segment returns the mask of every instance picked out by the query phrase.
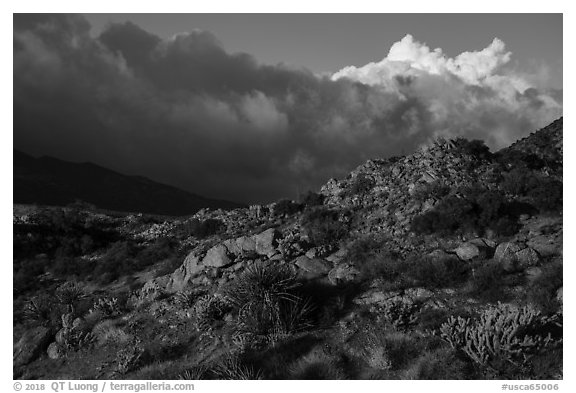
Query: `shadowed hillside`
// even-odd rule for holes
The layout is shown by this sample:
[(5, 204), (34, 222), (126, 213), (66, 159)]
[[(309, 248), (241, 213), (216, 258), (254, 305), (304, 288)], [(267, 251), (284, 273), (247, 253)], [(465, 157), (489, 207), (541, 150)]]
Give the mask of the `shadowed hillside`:
[(204, 207), (229, 209), (242, 206), (241, 204), (198, 196), (179, 189), (152, 181), (144, 177), (124, 175), (91, 163), (73, 163), (49, 157), (35, 158), (15, 150), (14, 155), (14, 203), (64, 206), (80, 200), (94, 205), (99, 208), (130, 212), (138, 212), (177, 216), (192, 214)]

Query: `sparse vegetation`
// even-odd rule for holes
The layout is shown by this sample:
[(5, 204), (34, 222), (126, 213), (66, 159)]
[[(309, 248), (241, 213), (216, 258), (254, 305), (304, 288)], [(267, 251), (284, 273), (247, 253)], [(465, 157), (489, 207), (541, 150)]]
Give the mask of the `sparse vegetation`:
[(373, 160), (340, 181), (330, 181), (319, 194), (309, 192), (300, 203), (285, 200), (272, 204), (228, 211), (205, 209), (192, 216), (175, 218), (136, 214), (102, 213), (90, 205), (61, 208), (14, 208), (14, 350), (38, 337), (43, 340), (35, 358), (14, 367), (14, 378), (30, 379), (434, 379), (562, 379), (562, 219), (562, 157), (542, 139), (535, 150), (528, 139), (511, 150), (492, 154), (481, 141), (440, 141), (415, 156)]

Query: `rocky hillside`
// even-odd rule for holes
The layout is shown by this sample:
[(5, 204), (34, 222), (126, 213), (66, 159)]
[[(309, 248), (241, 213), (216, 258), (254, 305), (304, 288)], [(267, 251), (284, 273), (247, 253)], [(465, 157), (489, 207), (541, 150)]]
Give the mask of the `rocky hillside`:
[[(204, 209), (186, 219), (165, 221), (137, 216), (114, 218), (75, 211), (15, 216), (15, 275), (42, 262), (40, 289), (20, 283), (16, 299), (29, 313), (15, 316), (15, 377), (56, 379), (67, 375), (80, 378), (177, 379), (367, 379), (541, 379), (562, 378), (562, 118), (547, 127), (499, 152), (491, 153), (481, 141), (439, 140), (409, 156), (368, 161), (340, 180), (332, 179), (316, 194), (311, 192), (301, 203), (285, 200), (269, 205), (223, 211)], [(43, 302), (58, 311), (55, 316), (41, 314)], [(70, 236), (83, 247), (70, 248)], [(46, 233), (50, 233), (50, 246), (46, 246)]]

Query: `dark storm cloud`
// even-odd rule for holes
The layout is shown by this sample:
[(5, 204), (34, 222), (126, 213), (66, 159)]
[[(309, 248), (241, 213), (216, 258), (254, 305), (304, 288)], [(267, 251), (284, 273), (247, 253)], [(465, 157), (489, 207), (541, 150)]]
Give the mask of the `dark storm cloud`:
[[(463, 134), (488, 138), (494, 146), (507, 142), (502, 126), (514, 126), (506, 135), (531, 131), (537, 123), (525, 113), (514, 113), (516, 123), (510, 122), (512, 106), (501, 108), (501, 93), (488, 86), (477, 86), (452, 75), (437, 76), (427, 72), (397, 72), (388, 84), (368, 83), (350, 72), (344, 77), (320, 77), (304, 69), (259, 64), (252, 56), (244, 53), (228, 53), (211, 33), (197, 29), (164, 40), (130, 23), (110, 25), (97, 39), (89, 36), (89, 26), (82, 17), (68, 15), (30, 16), (15, 15), (14, 20), (14, 147), (34, 153), (53, 155), (68, 159), (93, 161), (124, 172), (140, 174), (202, 194), (244, 201), (268, 201), (284, 196), (294, 197), (297, 189), (315, 188), (332, 176), (341, 176), (368, 158), (387, 156), (411, 151), (434, 136)], [(542, 114), (557, 102), (539, 92), (525, 90), (520, 95), (509, 93), (515, 102), (528, 101), (527, 105)], [(504, 122), (486, 127), (487, 115)], [(449, 122), (446, 112), (455, 119)]]

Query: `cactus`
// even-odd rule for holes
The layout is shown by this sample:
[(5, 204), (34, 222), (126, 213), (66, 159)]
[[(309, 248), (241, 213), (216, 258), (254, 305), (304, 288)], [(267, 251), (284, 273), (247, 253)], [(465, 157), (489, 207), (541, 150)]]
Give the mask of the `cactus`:
[(537, 329), (554, 321), (549, 317), (542, 316), (538, 310), (528, 306), (517, 308), (499, 303), (484, 311), (478, 320), (473, 321), (468, 318), (452, 317), (440, 327), (440, 336), (454, 348), (463, 350), (474, 362), (483, 365), (488, 365), (494, 361), (504, 360), (518, 366), (526, 366), (528, 362), (534, 355), (561, 343), (562, 339), (553, 339), (550, 333), (546, 337), (536, 333)]
[(404, 330), (417, 323), (417, 312), (420, 310), (421, 306), (417, 303), (405, 301), (404, 299), (389, 299), (382, 306), (383, 316), (385, 320), (399, 330)]
[(104, 298), (100, 298), (95, 301), (92, 308), (89, 312), (99, 312), (106, 317), (114, 317), (122, 314), (120, 306), (116, 297), (106, 297)]

